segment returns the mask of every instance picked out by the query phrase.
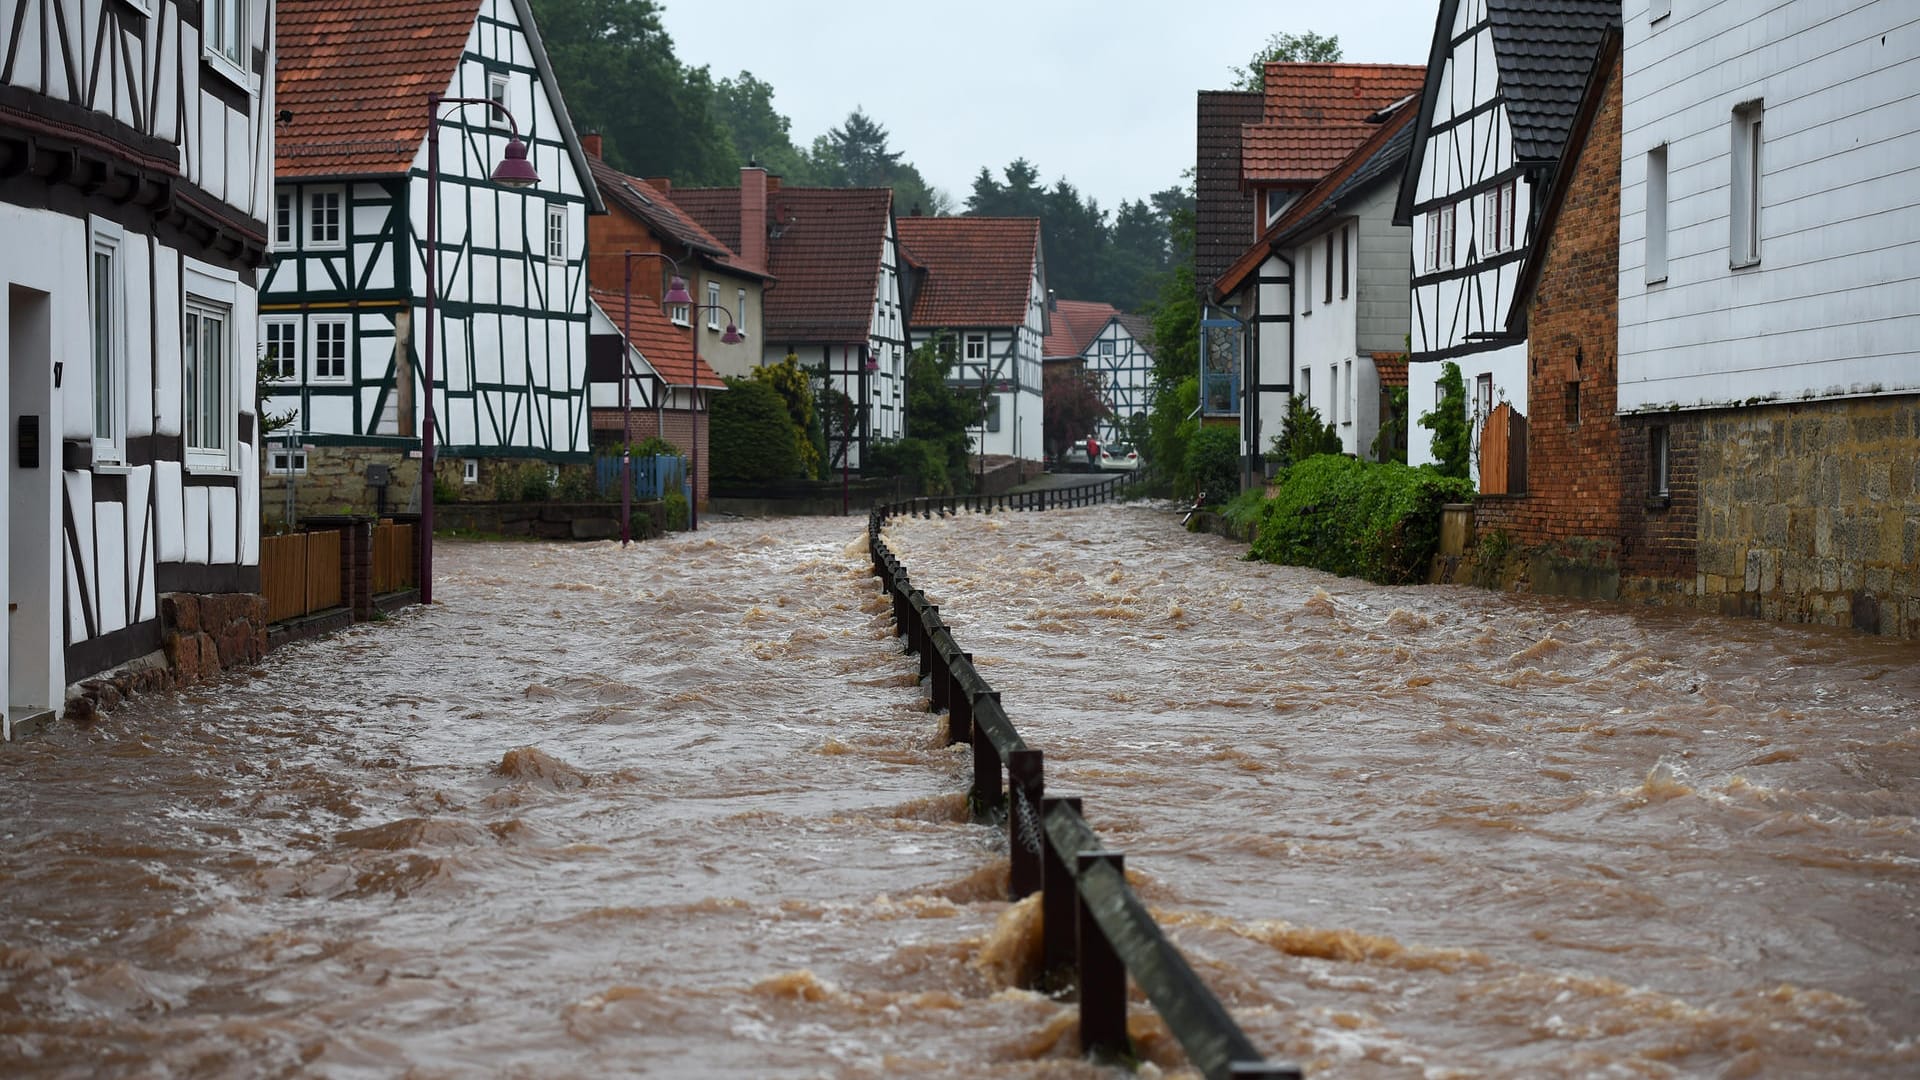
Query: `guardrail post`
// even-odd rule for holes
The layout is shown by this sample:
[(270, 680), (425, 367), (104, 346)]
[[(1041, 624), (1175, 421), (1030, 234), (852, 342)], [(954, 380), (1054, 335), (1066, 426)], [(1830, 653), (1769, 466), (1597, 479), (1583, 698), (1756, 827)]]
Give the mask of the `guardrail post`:
[(939, 662), (932, 668), (929, 689), (929, 706), (931, 712), (938, 713), (948, 710), (951, 695), (952, 673), (951, 657), (953, 641), (950, 630), (943, 641), (936, 636), (932, 648)]
[(925, 678), (932, 674), (934, 660), (932, 642), (933, 633), (944, 626), (939, 617), (939, 609), (937, 605), (927, 604), (924, 609), (920, 621), (919, 678)]
[(1234, 1062), (1229, 1065), (1227, 1076), (1232, 1080), (1302, 1080), (1302, 1073), (1298, 1066), (1269, 1064), (1264, 1062)]
[(1041, 814), (1044, 793), (1043, 752), (1035, 748), (1010, 752), (1006, 765), (1011, 811), (1008, 817), (1010, 869), (1010, 899), (1017, 901), (1039, 890), (1042, 884), (1042, 855), (1046, 845), (1044, 824)]
[(905, 594), (907, 619), (903, 620), (908, 653), (920, 653), (924, 647), (924, 629), (921, 623), (920, 611), (925, 605), (924, 593), (918, 589), (912, 589)]
[[(1079, 1014), (1080, 1039), (1083, 1052), (1101, 1058), (1116, 1058), (1126, 1054), (1129, 1048), (1126, 1021), (1127, 997), (1127, 973), (1118, 955), (1096, 922), (1082, 895), (1077, 904), (1076, 935), (1078, 959)], [(1079, 852), (1076, 857), (1076, 876), (1082, 876), (1095, 864), (1105, 862), (1124, 878), (1124, 857), (1118, 851)]]
[[(1077, 963), (1076, 927), (1078, 898), (1073, 876), (1051, 839), (1047, 836), (1042, 861), (1042, 985), (1052, 984)], [(1063, 803), (1077, 814), (1082, 813), (1082, 799), (1078, 797), (1047, 797), (1042, 798), (1042, 822), (1048, 816), (1053, 806)]]
[[(947, 745), (972, 742), (973, 732), (971, 700), (956, 678), (950, 692), (948, 707), (948, 730)], [(956, 655), (971, 664), (972, 654), (958, 651)]]
[[(984, 816), (1003, 807), (1005, 798), (1001, 784), (1001, 764), (998, 751), (985, 730), (976, 720), (971, 725), (974, 773), (971, 797), (977, 813)], [(974, 695), (972, 712), (976, 713), (980, 700), (990, 700), (997, 705), (1001, 697), (998, 691), (984, 691)]]

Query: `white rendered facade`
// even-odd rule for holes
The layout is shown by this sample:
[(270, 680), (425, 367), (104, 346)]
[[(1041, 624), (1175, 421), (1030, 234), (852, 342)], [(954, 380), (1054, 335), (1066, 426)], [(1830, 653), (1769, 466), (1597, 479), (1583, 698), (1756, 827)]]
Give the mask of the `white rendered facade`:
[[(1749, 6), (1676, 4), (1657, 22), (1645, 3), (1630, 2), (1624, 16), (1618, 410), (1635, 413), (1920, 392), (1920, 67), (1914, 7), (1903, 0), (1778, 0)], [(1742, 124), (1758, 124), (1758, 145), (1744, 144)], [(1757, 253), (1739, 243), (1756, 223)]]

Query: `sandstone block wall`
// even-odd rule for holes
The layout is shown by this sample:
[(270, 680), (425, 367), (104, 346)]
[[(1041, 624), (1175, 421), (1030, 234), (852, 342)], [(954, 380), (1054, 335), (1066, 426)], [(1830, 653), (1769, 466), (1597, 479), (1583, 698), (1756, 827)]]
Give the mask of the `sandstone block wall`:
[(256, 594), (211, 594), (169, 593), (161, 595), (162, 650), (80, 683), (64, 707), (65, 718), (84, 725), (133, 694), (182, 687), (209, 681), (225, 671), (259, 662), (268, 649), (268, 612), (265, 598)]

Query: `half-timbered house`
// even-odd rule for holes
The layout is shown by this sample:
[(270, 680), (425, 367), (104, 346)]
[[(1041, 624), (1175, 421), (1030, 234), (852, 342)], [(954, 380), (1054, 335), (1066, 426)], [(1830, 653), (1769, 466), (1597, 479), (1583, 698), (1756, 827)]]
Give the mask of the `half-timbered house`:
[[(1375, 362), (1376, 354), (1397, 354), (1403, 342), (1409, 302), (1408, 230), (1391, 222), (1399, 177), (1411, 144), (1413, 108), (1405, 101), (1373, 115), (1368, 137), (1305, 192), (1291, 198), (1285, 210), (1215, 283), (1213, 302), (1251, 315), (1250, 353), (1262, 370), (1262, 391), (1284, 373), (1292, 395), (1313, 407), (1340, 438), (1343, 453), (1370, 457), (1381, 419), (1381, 378)], [(1257, 437), (1267, 445), (1280, 434), (1284, 395), (1260, 393)]]
[(0, 478), (6, 619), (0, 671), (0, 738), (10, 737), (19, 721), (59, 714), (69, 685), (161, 649), (166, 594), (254, 594), (259, 584), (254, 381), (256, 270), (264, 261), (274, 115), (272, 6), (231, 0), (100, 3), (77, 0), (13, 0), (0, 8), (0, 364), (0, 407), (11, 442)]
[(852, 415), (838, 420), (828, 414), (830, 464), (859, 466), (868, 443), (904, 436), (907, 305), (890, 188), (787, 188), (776, 175), (748, 166), (740, 188), (672, 188), (671, 199), (729, 249), (752, 261), (754, 246), (763, 236), (767, 271), (775, 281), (766, 288), (761, 314), (764, 330), (759, 347), (763, 363), (778, 363), (792, 355), (805, 370), (822, 374), (822, 388), (842, 394)]
[(951, 341), (956, 360), (948, 378), (953, 386), (981, 394), (986, 412), (974, 439), (977, 454), (1011, 457), (1035, 472), (1044, 464), (1042, 368), (1043, 340), (1048, 328), (1047, 292), (1038, 218), (908, 217), (898, 221), (901, 242), (921, 273), (911, 304), (910, 331), (915, 347), (943, 337)]
[(1133, 427), (1143, 423), (1151, 408), (1154, 383), (1153, 357), (1148, 344), (1152, 332), (1145, 318), (1127, 314), (1104, 302), (1053, 300), (1049, 304), (1049, 331), (1043, 342), (1043, 363), (1049, 370), (1057, 363), (1073, 364), (1094, 378), (1111, 413), (1094, 434), (1105, 444), (1129, 441)]
[[(277, 164), (271, 216), (272, 267), (262, 287), (261, 330), (277, 378), (269, 408), (294, 416), (288, 437), (311, 447), (299, 491), (303, 504), (373, 508), (377, 495), (364, 477), (369, 465), (386, 465), (390, 505), (416, 500), (422, 423), (429, 138), (439, 140), (440, 171), (434, 379), (437, 466), (450, 483), (504, 460), (577, 461), (588, 453), (586, 218), (605, 211), (525, 0), (410, 0), (386, 5), (281, 0)], [(516, 127), (540, 180), (533, 188), (507, 189), (489, 179)], [(503, 107), (446, 105), (429, 131), (430, 93), (502, 103)]]
[[(1527, 409), (1527, 344), (1505, 327), (1517, 280), (1532, 249), (1536, 203), (1553, 178), (1602, 33), (1620, 21), (1620, 0), (1440, 0), (1410, 158), (1402, 179), (1393, 221), (1412, 230), (1413, 302), (1410, 317), (1410, 410), (1416, 415), (1437, 405), (1442, 362), (1459, 363), (1467, 386), (1476, 453), (1485, 421), (1500, 403), (1523, 416)], [(1409, 462), (1419, 464), (1434, 461), (1430, 434), (1422, 430), (1410, 439)]]
[[(596, 309), (591, 342), (595, 370), (590, 381), (595, 425), (614, 438), (625, 435), (635, 442), (658, 436), (686, 452), (692, 468), (695, 499), (704, 506), (710, 491), (709, 476), (710, 408), (714, 395), (726, 389), (723, 378), (695, 349), (695, 330), (653, 302), (630, 301), (625, 293), (595, 289), (592, 296)], [(628, 395), (624, 409), (619, 398), (623, 339), (629, 351), (625, 355)]]

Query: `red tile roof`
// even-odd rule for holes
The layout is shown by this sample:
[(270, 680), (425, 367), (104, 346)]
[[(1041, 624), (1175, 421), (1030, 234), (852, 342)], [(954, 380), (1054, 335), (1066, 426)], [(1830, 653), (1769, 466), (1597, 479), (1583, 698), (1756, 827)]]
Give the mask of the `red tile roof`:
[(1242, 183), (1312, 184), (1337, 165), (1378, 128), (1367, 119), (1395, 102), (1421, 94), (1426, 68), (1416, 65), (1275, 62), (1267, 65), (1262, 121), (1242, 127)]
[(1406, 387), (1408, 383), (1408, 358), (1405, 354), (1386, 352), (1374, 352), (1372, 356), (1378, 375), (1380, 385), (1386, 387)]
[(897, 221), (900, 241), (928, 273), (915, 299), (910, 320), (916, 327), (1015, 326), (1025, 323), (1040, 240), (1040, 223), (1038, 218), (910, 217)]
[(380, 4), (344, 0), (282, 0), (277, 9), (276, 105), (293, 116), (275, 135), (276, 176), (398, 175), (407, 171), (425, 138), (427, 94), (446, 91), (479, 13), (480, 0), (401, 0)]
[(1051, 314), (1051, 331), (1046, 335), (1043, 346), (1043, 358), (1057, 358), (1081, 356), (1107, 324), (1120, 314), (1117, 308), (1102, 302), (1058, 300)]
[(1403, 98), (1421, 95), (1426, 69), (1421, 65), (1274, 62), (1267, 64), (1262, 122), (1285, 125), (1321, 125), (1365, 122), (1370, 115)]
[[(764, 342), (773, 346), (794, 343), (866, 343), (871, 328), (882, 253), (892, 206), (892, 191), (885, 188), (781, 188), (769, 192), (767, 228), (769, 272), (780, 281), (765, 292), (762, 309)], [(670, 194), (680, 208), (729, 248), (737, 251), (741, 227), (738, 188), (674, 189)]]
[(589, 156), (589, 164), (597, 187), (610, 205), (639, 220), (657, 236), (675, 241), (729, 272), (756, 278), (766, 277), (761, 272), (741, 263), (734, 249), (721, 241), (688, 214), (667, 195), (647, 181), (621, 172), (600, 159)]
[(674, 325), (660, 306), (656, 298), (642, 298), (636, 295), (629, 314), (623, 309), (624, 297), (622, 293), (594, 288), (590, 294), (618, 329), (629, 318), (628, 340), (670, 386), (692, 386), (697, 362), (699, 386), (718, 388), (723, 385), (723, 378), (701, 358), (695, 357), (692, 329)]

